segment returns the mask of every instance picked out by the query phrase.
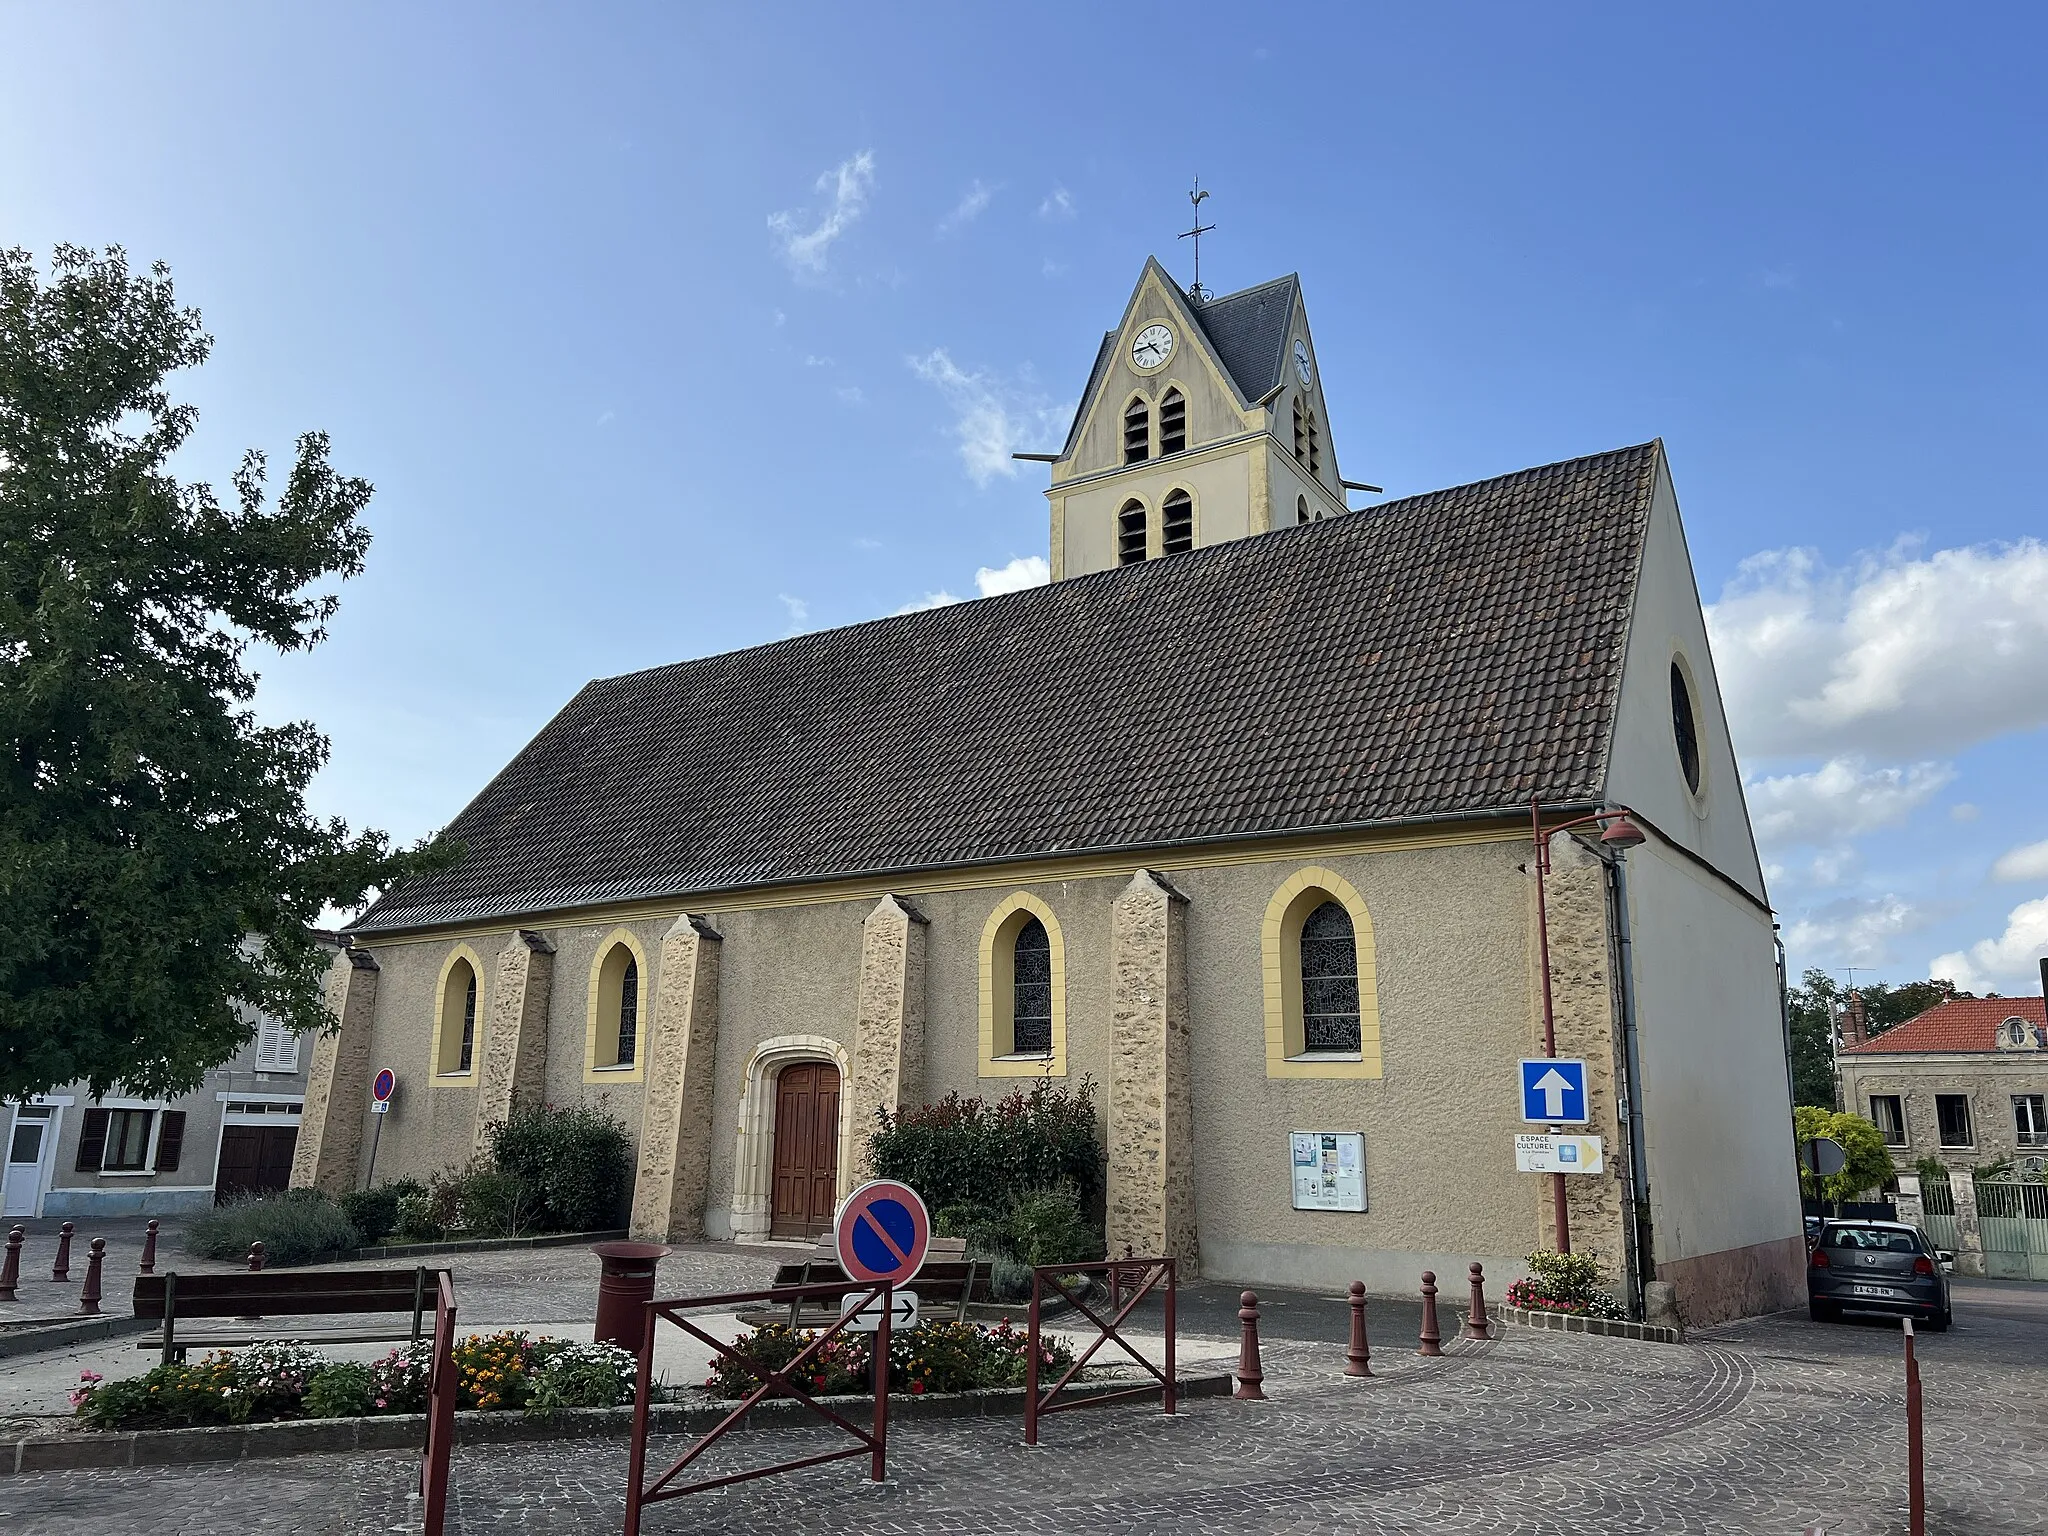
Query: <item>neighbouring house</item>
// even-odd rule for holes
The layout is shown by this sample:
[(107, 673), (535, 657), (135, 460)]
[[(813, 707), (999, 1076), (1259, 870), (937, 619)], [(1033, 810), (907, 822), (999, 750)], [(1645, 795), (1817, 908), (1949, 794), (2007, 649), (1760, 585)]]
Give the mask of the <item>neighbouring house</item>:
[(1953, 998), (1870, 1039), (1844, 1045), (1838, 1058), (1843, 1103), (1876, 1124), (1900, 1171), (1932, 1158), (1957, 1171), (2023, 1159), (2048, 1168), (2048, 1021), (2042, 997)]
[(152, 1099), (115, 1093), (93, 1100), (82, 1082), (0, 1108), (8, 1123), (4, 1194), (5, 1216), (94, 1217), (167, 1214), (205, 1208), (234, 1193), (287, 1188), (301, 1118), (312, 1049), (299, 1035), (252, 1011), (255, 1037), (229, 1061), (207, 1072), (201, 1087), (181, 1097)]
[[(1600, 1256), (1623, 1294), (1663, 1279), (1695, 1324), (1797, 1304), (1804, 1260), (1773, 926), (1664, 446), (1651, 442), (1352, 510), (1297, 279), (1219, 297), (1184, 292), (1152, 261), (1101, 344), (1065, 443), (1050, 461), (1050, 584), (589, 683), (451, 822), (464, 862), (387, 894), (355, 924), (331, 975), (336, 1030), (319, 1038), (292, 1182), (341, 1191), (369, 1177), (418, 1176), (466, 1162), (517, 1100), (603, 1103), (636, 1142), (632, 1227), (642, 1237), (806, 1241), (860, 1177), (863, 1141), (880, 1109), (1087, 1077), (1101, 1085), (1108, 1242), (1237, 1282), (1401, 1290), (1479, 1259), (1503, 1282), (1555, 1237), (1552, 1174), (1517, 1171), (1521, 1058), (1543, 1054), (1534, 814), (1553, 856), (1545, 907), (1560, 1054), (1588, 1063), (1587, 1170), (1563, 1178), (1573, 1247)], [(1625, 805), (1648, 839), (1624, 856), (1563, 824)], [(373, 1113), (372, 1082), (393, 1075), (388, 1113)]]

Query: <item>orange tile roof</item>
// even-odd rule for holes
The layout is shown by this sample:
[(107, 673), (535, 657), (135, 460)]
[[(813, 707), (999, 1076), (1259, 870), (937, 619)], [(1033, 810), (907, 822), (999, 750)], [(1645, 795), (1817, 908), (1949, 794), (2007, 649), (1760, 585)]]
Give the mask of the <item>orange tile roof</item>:
[(1990, 1052), (1996, 1050), (1996, 1034), (1999, 1024), (2009, 1017), (2020, 1017), (2038, 1026), (2048, 1027), (2048, 1014), (2042, 997), (2014, 997), (2006, 998), (1955, 998), (1944, 1002), (1862, 1044), (1845, 1048), (1842, 1054), (1891, 1054), (1917, 1052)]

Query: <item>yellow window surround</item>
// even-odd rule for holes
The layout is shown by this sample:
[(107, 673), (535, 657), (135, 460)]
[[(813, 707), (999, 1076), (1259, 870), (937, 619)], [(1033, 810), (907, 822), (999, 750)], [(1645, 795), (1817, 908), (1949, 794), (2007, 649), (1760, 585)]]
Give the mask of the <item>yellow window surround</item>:
[[(486, 1017), (483, 965), (474, 948), (460, 943), (446, 956), (437, 982), (429, 1058), (429, 1082), (436, 1087), (475, 1087), (479, 1083)], [(472, 1036), (469, 1069), (460, 1069), (460, 1044), (469, 984), (475, 981), (477, 1005)]]
[[(590, 1085), (643, 1082), (651, 1036), (653, 975), (644, 945), (632, 931), (622, 927), (614, 930), (598, 945), (592, 962), (587, 997), (584, 1081)], [(624, 977), (629, 959), (637, 972), (635, 1060), (625, 1065), (618, 1064), (620, 1010)]]
[[(980, 1077), (1067, 1076), (1065, 994), (1066, 964), (1062, 929), (1050, 907), (1037, 896), (1019, 891), (1001, 901), (985, 923), (980, 942)], [(1049, 942), (1051, 995), (1050, 1051), (1045, 1054), (1017, 1055), (1013, 1049), (1014, 964), (1016, 935), (1034, 916), (1043, 925)]]
[[(1371, 917), (1361, 896), (1352, 884), (1328, 868), (1310, 866), (1299, 870), (1279, 887), (1268, 905), (1261, 930), (1267, 1076), (1271, 1078), (1376, 1079), (1382, 1077), (1382, 1042), (1377, 994), (1376, 955)], [(1310, 913), (1329, 899), (1339, 902), (1351, 916), (1357, 957), (1361, 1047), (1356, 1056), (1305, 1052), (1302, 1013), (1300, 939), (1302, 924)]]

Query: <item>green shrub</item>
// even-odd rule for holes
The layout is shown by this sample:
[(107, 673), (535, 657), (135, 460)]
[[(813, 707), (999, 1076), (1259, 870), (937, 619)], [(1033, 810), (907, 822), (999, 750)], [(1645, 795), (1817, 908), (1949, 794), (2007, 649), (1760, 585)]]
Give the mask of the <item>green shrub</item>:
[(344, 1418), (368, 1416), (374, 1411), (376, 1379), (371, 1365), (357, 1362), (332, 1362), (315, 1369), (308, 1379), (303, 1399), (304, 1415), (311, 1418)]
[(432, 1242), (441, 1240), (446, 1234), (446, 1229), (435, 1216), (435, 1199), (424, 1187), (401, 1194), (395, 1203), (395, 1222), (393, 1234), (406, 1242)]
[(372, 1244), (399, 1231), (398, 1203), (407, 1194), (424, 1193), (424, 1186), (412, 1179), (395, 1181), (366, 1190), (352, 1190), (339, 1197), (339, 1204), (366, 1244)]
[(1036, 1190), (1019, 1196), (1009, 1213), (1008, 1224), (1009, 1251), (1027, 1266), (1090, 1262), (1104, 1257), (1104, 1239), (1101, 1231), (1085, 1218), (1077, 1193), (1069, 1188)]
[(879, 1113), (868, 1147), (875, 1176), (910, 1183), (934, 1210), (959, 1205), (1008, 1208), (1027, 1191), (1072, 1187), (1084, 1208), (1093, 1207), (1103, 1186), (1104, 1153), (1099, 1139), (1092, 1081), (1084, 1076), (1077, 1090), (1045, 1078), (994, 1103), (951, 1094), (936, 1103)]
[(605, 1109), (592, 1105), (516, 1107), (508, 1118), (490, 1128), (490, 1167), (526, 1186), (538, 1230), (546, 1231), (602, 1231), (622, 1224), (630, 1194), (633, 1171), (630, 1140), (624, 1126)]
[(266, 1266), (289, 1266), (314, 1262), (327, 1256), (361, 1246), (362, 1238), (340, 1206), (318, 1191), (296, 1190), (282, 1193), (238, 1196), (199, 1216), (186, 1227), (182, 1246), (195, 1256), (218, 1260), (243, 1259), (254, 1241), (264, 1242)]
[[(545, 1361), (531, 1376), (531, 1394), (526, 1404), (527, 1416), (546, 1421), (566, 1409), (622, 1406), (634, 1402), (638, 1360), (632, 1351), (604, 1342), (573, 1344)], [(653, 1400), (661, 1400), (658, 1390)]]
[(1015, 1259), (999, 1256), (993, 1260), (990, 1268), (989, 1291), (991, 1298), (998, 1301), (1027, 1302), (1031, 1296), (1033, 1277), (1032, 1267)]
[(460, 1199), (461, 1224), (466, 1231), (483, 1238), (514, 1237), (537, 1231), (543, 1212), (543, 1201), (521, 1178), (491, 1167), (472, 1168), (463, 1178)]
[(1528, 1255), (1529, 1275), (1510, 1284), (1506, 1297), (1507, 1306), (1520, 1309), (1565, 1312), (1601, 1318), (1622, 1318), (1627, 1314), (1618, 1300), (1599, 1286), (1603, 1269), (1595, 1255), (1540, 1250)]

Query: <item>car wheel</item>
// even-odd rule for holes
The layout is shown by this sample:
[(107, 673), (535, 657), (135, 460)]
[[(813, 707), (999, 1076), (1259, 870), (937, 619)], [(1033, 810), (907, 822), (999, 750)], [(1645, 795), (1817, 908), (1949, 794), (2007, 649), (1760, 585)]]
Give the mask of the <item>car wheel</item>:
[(1818, 1322), (1832, 1322), (1839, 1319), (1840, 1309), (1836, 1304), (1816, 1299), (1810, 1299), (1809, 1308), (1811, 1320)]
[(1933, 1332), (1942, 1332), (1949, 1329), (1952, 1319), (1952, 1309), (1944, 1307), (1940, 1312), (1929, 1316), (1926, 1322), (1927, 1329)]

